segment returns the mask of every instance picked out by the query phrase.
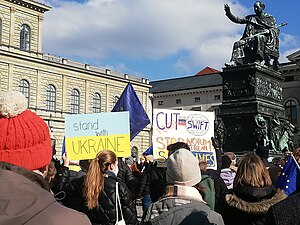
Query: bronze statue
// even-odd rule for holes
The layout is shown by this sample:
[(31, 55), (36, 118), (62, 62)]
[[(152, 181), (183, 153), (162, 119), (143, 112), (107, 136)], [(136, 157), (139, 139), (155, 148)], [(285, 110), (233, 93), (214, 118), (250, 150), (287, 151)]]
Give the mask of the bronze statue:
[(256, 127), (255, 128), (255, 133), (257, 146), (261, 145), (266, 146), (269, 144), (268, 131), (267, 121), (265, 119), (261, 114), (257, 114), (254, 118)]
[(265, 66), (270, 66), (271, 59), (273, 59), (273, 68), (278, 70), (279, 48), (279, 41), (278, 37), (279, 33), (279, 27), (287, 24), (285, 23), (278, 26), (277, 27), (276, 22), (274, 17), (264, 12), (265, 7), (264, 3), (260, 1), (256, 1), (254, 5), (254, 10), (255, 14), (249, 15), (243, 18), (235, 16), (231, 13), (230, 7), (225, 3), (224, 8), (226, 15), (232, 22), (246, 25), (242, 38), (238, 41), (234, 43), (232, 55), (230, 62), (225, 64), (227, 67), (246, 64), (255, 62), (260, 63), (265, 60)]

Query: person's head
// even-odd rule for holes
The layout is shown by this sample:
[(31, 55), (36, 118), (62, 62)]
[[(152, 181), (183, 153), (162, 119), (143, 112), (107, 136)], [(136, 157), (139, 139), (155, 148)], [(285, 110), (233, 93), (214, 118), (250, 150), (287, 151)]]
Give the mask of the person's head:
[(24, 95), (17, 91), (1, 92), (0, 95), (0, 161), (11, 163), (15, 165), (23, 167), (30, 170), (37, 171), (43, 175), (47, 172), (47, 167), (51, 160), (52, 156), (52, 149), (49, 128), (43, 119), (27, 108), (27, 101)]
[(266, 147), (261, 145), (257, 147), (255, 151), (255, 152), (259, 157), (267, 159), (268, 157), (269, 159), (269, 149)]
[(228, 168), (230, 168), (232, 162), (230, 158), (226, 155), (223, 155), (222, 158), (222, 164), (221, 168), (223, 169)]
[(104, 173), (107, 171), (111, 171), (115, 173), (115, 175), (117, 175), (118, 169), (118, 162), (117, 157), (115, 153), (109, 150), (103, 150), (97, 154), (96, 158), (90, 161), (89, 169), (88, 170), (85, 179), (84, 184), (85, 188), (84, 193), (86, 201), (86, 203), (89, 209), (90, 209), (94, 208), (98, 206), (98, 198), (99, 194), (103, 191), (104, 185)]
[(45, 179), (48, 183), (50, 183), (57, 173), (57, 171), (55, 165), (55, 161), (53, 160), (52, 159), (49, 165), (48, 164), (48, 169)]
[(281, 168), (283, 168), (284, 164), (285, 166), (285, 162), (282, 158), (278, 157), (276, 157), (272, 159), (272, 163), (277, 166)]
[(255, 2), (253, 8), (254, 6), (254, 11), (257, 15), (261, 15), (264, 11), (265, 7), (265, 4), (261, 1), (257, 1)]
[(300, 148), (298, 148), (293, 151), (293, 155), (296, 160), (298, 163), (299, 165), (300, 163)]
[(168, 184), (172, 184), (192, 187), (199, 183), (201, 180), (201, 173), (198, 165), (198, 161), (194, 155), (189, 151), (185, 149), (180, 149), (171, 154), (167, 161), (166, 180)]
[(236, 165), (236, 157), (235, 153), (231, 152), (225, 152), (224, 155), (225, 156), (229, 157), (231, 160), (231, 165), (234, 165), (232, 166)]
[(201, 172), (205, 172), (207, 168), (208, 164), (207, 166), (207, 161), (200, 159), (199, 160), (199, 165), (198, 163)]
[(125, 158), (125, 162), (128, 166), (132, 166), (130, 165), (134, 164), (134, 158), (131, 156), (127, 158)]
[(168, 153), (168, 157), (172, 154), (179, 149), (185, 149), (190, 151), (190, 147), (188, 146), (189, 145), (183, 142), (177, 142), (172, 144), (171, 144), (167, 146)]
[(145, 160), (145, 162), (149, 163), (152, 162), (153, 162), (153, 155), (144, 154), (143, 156)]
[(238, 185), (254, 187), (268, 187), (272, 186), (272, 182), (269, 173), (260, 157), (257, 154), (253, 153), (247, 153), (240, 159), (239, 164), (235, 178), (233, 184), (233, 188), (237, 187)]

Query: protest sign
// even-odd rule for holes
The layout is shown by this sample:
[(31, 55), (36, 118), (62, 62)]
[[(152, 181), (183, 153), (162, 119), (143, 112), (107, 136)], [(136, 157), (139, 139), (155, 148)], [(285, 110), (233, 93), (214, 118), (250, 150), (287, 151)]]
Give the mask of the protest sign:
[(214, 112), (187, 111), (179, 110), (155, 109), (153, 111), (153, 135), (152, 139), (153, 143), (153, 153), (154, 157), (158, 162), (158, 166), (164, 166), (166, 160), (168, 156), (167, 147), (168, 145), (179, 141), (187, 143), (195, 157), (205, 160), (208, 164), (208, 168), (213, 169), (217, 169), (216, 155), (211, 141), (211, 137), (214, 137)]
[(117, 157), (126, 157), (130, 156), (130, 139), (129, 116), (129, 112), (123, 111), (125, 112), (102, 113), (88, 114), (66, 115), (65, 128), (66, 152), (71, 160), (92, 159), (96, 157), (97, 153), (103, 150), (110, 150), (116, 153)]

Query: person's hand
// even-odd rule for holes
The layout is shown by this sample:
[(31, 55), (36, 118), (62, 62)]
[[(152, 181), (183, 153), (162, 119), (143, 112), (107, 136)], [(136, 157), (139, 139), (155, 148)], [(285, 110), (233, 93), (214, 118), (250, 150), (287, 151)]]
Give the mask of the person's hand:
[(228, 14), (230, 13), (230, 8), (228, 4), (224, 4), (224, 9), (227, 15)]
[(70, 162), (69, 157), (68, 159), (67, 153), (64, 153), (62, 157), (63, 161), (63, 165), (67, 167), (69, 166)]

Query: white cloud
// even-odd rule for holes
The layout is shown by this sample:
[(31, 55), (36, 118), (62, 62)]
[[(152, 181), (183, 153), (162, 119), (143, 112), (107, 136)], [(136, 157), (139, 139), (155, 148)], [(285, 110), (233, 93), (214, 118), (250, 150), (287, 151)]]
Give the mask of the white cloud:
[(281, 53), (280, 55), (280, 59), (279, 60), (281, 63), (286, 62), (290, 61), (286, 58), (286, 57), (291, 54), (297, 52), (295, 51), (299, 51), (300, 49), (299, 47), (291, 49), (290, 49)]
[[(232, 23), (225, 17), (223, 7), (224, 2), (219, 0), (146, 0), (91, 0), (81, 3), (69, 1), (45, 0), (45, 3), (54, 6), (51, 10), (45, 14), (44, 27), (44, 49), (48, 52), (53, 52), (56, 54), (63, 54), (66, 56), (77, 56), (91, 58), (103, 59), (110, 56), (111, 53), (117, 54), (131, 58), (157, 59), (178, 53), (180, 51), (193, 51), (200, 48), (211, 48), (208, 46), (204, 46), (204, 43), (216, 45), (206, 40), (215, 39), (216, 35), (220, 38), (225, 35), (232, 33), (240, 32), (243, 26), (237, 26)], [(233, 10), (242, 13), (247, 12), (239, 4), (232, 5)]]
[(175, 67), (183, 72), (189, 72), (191, 68), (198, 68), (199, 70), (207, 66), (217, 69), (221, 70), (225, 62), (229, 62), (231, 55), (233, 43), (241, 37), (237, 35), (235, 36), (224, 36), (212, 38), (202, 43), (196, 48), (192, 51), (190, 55), (184, 58), (180, 58), (176, 63)]
[(279, 37), (280, 37), (280, 45), (283, 47), (294, 47), (298, 45), (299, 45), (299, 38), (295, 36), (288, 34), (285, 33), (281, 33)]
[[(115, 56), (126, 58), (132, 62), (136, 60), (151, 60), (152, 62), (170, 57), (179, 56), (174, 65), (174, 69), (180, 73), (190, 73), (194, 70), (209, 66), (220, 70), (226, 62), (230, 60), (233, 43), (240, 38), (245, 25), (234, 24), (225, 16), (224, 7), (225, 0), (115, 0), (88, 0), (84, 1), (56, 0), (42, 0), (42, 2), (52, 6), (51, 10), (45, 14), (43, 33), (43, 43), (44, 51), (72, 59), (77, 58), (84, 59), (86, 63), (96, 62), (100, 66), (102, 60)], [(299, 38), (285, 33), (280, 33), (281, 60), (284, 61), (289, 49), (293, 49), (299, 45)], [(235, 1), (229, 4), (234, 14), (241, 17), (252, 12), (252, 8), (247, 9)], [(137, 72), (130, 70), (129, 65), (116, 61), (111, 67), (136, 74)], [(183, 51), (185, 56), (181, 56)]]

